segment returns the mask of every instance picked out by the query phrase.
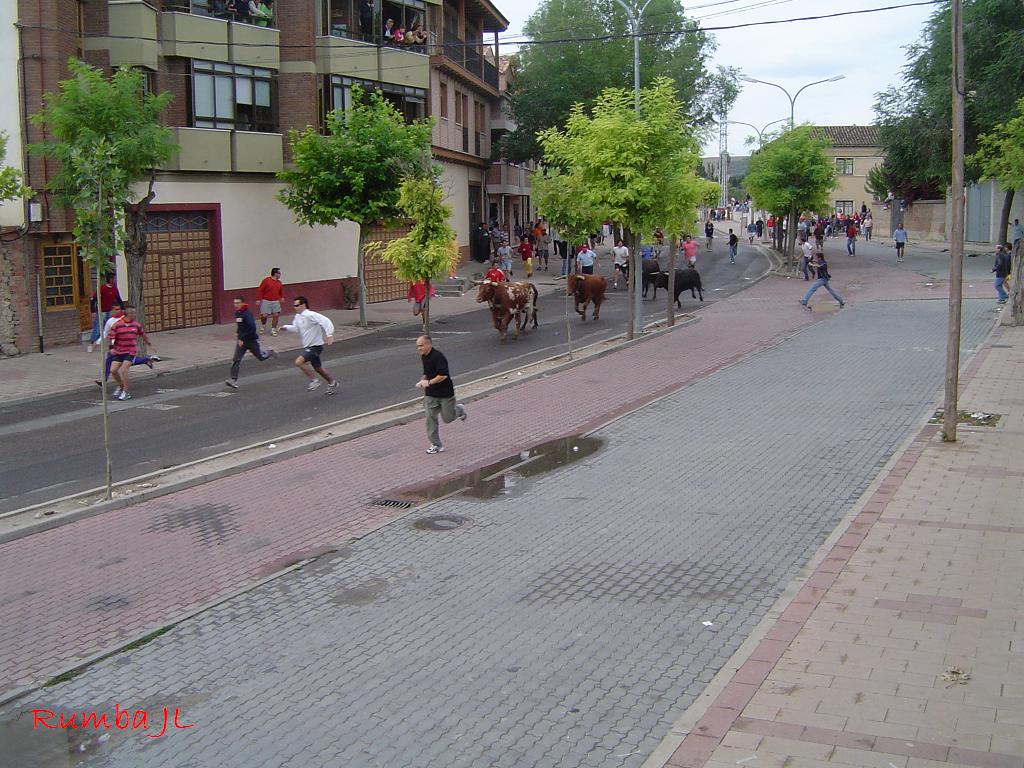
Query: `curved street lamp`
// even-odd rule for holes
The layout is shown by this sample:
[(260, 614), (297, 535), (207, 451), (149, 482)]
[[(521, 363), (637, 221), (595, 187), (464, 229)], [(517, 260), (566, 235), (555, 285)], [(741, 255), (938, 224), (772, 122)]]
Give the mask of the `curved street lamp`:
[(757, 133), (759, 146), (763, 146), (764, 142), (763, 134), (768, 127), (776, 123), (781, 122), (791, 118), (780, 118), (766, 124), (760, 129), (755, 125), (741, 121), (735, 121), (733, 120), (727, 121), (727, 124), (736, 124), (746, 126), (753, 129)]
[(782, 90), (786, 95), (791, 105), (790, 126), (791, 130), (794, 126), (795, 101), (802, 91), (814, 85), (831, 82), (836, 82), (845, 79), (845, 75), (839, 75), (809, 83), (803, 86), (792, 96), (789, 94), (788, 90), (779, 84), (750, 77), (745, 75), (740, 75), (739, 79), (746, 82), (763, 84), (772, 86)]

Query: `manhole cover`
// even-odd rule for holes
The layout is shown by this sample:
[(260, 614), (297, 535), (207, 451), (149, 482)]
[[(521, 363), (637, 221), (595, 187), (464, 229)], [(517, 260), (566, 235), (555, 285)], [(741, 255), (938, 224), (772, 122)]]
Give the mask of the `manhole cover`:
[(381, 499), (373, 502), (373, 506), (377, 506), (400, 509), (407, 509), (413, 506), (414, 502), (408, 500), (392, 499)]
[(444, 531), (456, 529), (470, 522), (469, 518), (456, 515), (438, 515), (416, 519), (413, 524), (413, 527), (419, 530)]

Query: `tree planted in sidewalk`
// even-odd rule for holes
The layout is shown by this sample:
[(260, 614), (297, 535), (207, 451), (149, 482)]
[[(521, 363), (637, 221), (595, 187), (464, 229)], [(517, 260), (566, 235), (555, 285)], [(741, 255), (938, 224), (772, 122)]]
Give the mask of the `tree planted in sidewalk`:
[[(28, 196), (30, 190), (21, 183), (22, 175), (19, 170), (5, 164), (8, 135), (0, 130), (0, 203), (21, 199)], [(0, 345), (4, 346), (15, 343), (15, 329), (13, 323), (7, 322), (12, 312), (8, 299), (0, 297)], [(4, 241), (0, 240), (0, 258), (7, 259), (6, 245)]]
[[(969, 159), (979, 171), (982, 178), (997, 180), (1005, 190), (1012, 193), (1024, 188), (1024, 97), (1017, 101), (1014, 116), (995, 126), (992, 131), (979, 136), (979, 151)], [(1019, 239), (1014, 245), (1012, 256), (1013, 291), (1010, 302), (1013, 325), (1024, 325), (1024, 280), (1020, 279), (1024, 271), (1024, 239)], [(1003, 241), (1006, 235), (1006, 225), (1010, 214), (1007, 209), (1002, 217), (1003, 227), (998, 240)]]
[[(159, 116), (171, 101), (171, 95), (146, 93), (142, 73), (125, 65), (107, 77), (101, 70), (73, 58), (67, 63), (72, 76), (60, 82), (58, 92), (44, 94), (44, 108), (30, 118), (33, 123), (44, 128), (53, 138), (30, 146), (32, 152), (59, 161), (59, 168), (49, 183), (59, 202), (79, 216), (86, 202), (102, 198), (102, 211), (88, 209), (88, 217), (103, 216), (103, 221), (89, 221), (89, 232), (103, 230), (103, 245), (94, 247), (82, 240), (78, 241), (89, 248), (97, 274), (111, 270), (115, 252), (122, 251), (126, 259), (129, 302), (136, 306), (141, 323), (145, 316), (142, 283), (147, 251), (145, 225), (147, 208), (154, 198), (155, 171), (169, 160), (178, 147), (173, 143), (171, 130), (163, 125)], [(137, 194), (137, 183), (149, 180), (145, 194)], [(102, 195), (97, 191), (101, 182), (104, 186)], [(76, 224), (76, 232), (84, 231)]]
[(794, 265), (795, 241), (797, 230), (797, 215), (803, 212), (822, 212), (828, 209), (828, 195), (836, 185), (836, 170), (826, 151), (829, 143), (823, 135), (810, 126), (798, 126), (779, 135), (751, 156), (745, 182), (748, 190), (758, 207), (771, 211), (777, 216), (786, 215), (789, 220), (788, 228), (787, 259), (790, 266)]
[[(705, 197), (709, 183), (697, 175), (699, 145), (692, 126), (687, 121), (675, 87), (669, 78), (657, 78), (650, 86), (641, 90), (640, 113), (635, 112), (633, 90), (610, 88), (599, 94), (589, 114), (581, 103), (574, 105), (564, 130), (549, 129), (538, 135), (546, 164), (557, 169), (571, 180), (583, 210), (596, 212), (622, 225), (628, 233), (633, 253), (633, 270), (640, 270), (639, 246), (641, 234), (662, 226), (676, 232), (693, 222), (698, 205)], [(635, 304), (631, 301), (628, 336), (636, 335), (638, 321)], [(630, 290), (635, 290), (635, 280), (630, 280)]]
[(358, 87), (353, 87), (351, 108), (327, 114), (324, 134), (314, 127), (289, 131), (293, 167), (279, 173), (278, 178), (286, 184), (277, 197), (293, 213), (298, 223), (309, 226), (337, 226), (340, 221), (348, 220), (360, 226), (357, 259), (360, 325), (366, 327), (365, 252), (367, 227), (376, 222), (394, 222), (403, 213), (399, 204), (402, 184), (406, 178), (430, 178), (433, 174), (430, 151), (431, 121), (419, 121), (407, 124), (399, 111), (378, 91), (364, 92)]
[(455, 233), (448, 223), (452, 208), (443, 202), (444, 192), (431, 178), (408, 178), (401, 184), (397, 207), (403, 216), (412, 221), (411, 230), (405, 235), (387, 242), (376, 242), (366, 246), (367, 252), (378, 255), (385, 261), (393, 265), (396, 277), (401, 281), (411, 283), (424, 282), (425, 294), (421, 315), (424, 333), (428, 332), (430, 299), (433, 280), (441, 275), (448, 276), (458, 264), (460, 257)]

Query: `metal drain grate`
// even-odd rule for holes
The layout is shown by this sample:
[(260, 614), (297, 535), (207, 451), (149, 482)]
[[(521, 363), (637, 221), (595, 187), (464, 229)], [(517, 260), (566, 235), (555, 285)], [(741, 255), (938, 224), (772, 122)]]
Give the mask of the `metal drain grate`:
[(378, 506), (399, 509), (406, 509), (410, 508), (414, 505), (413, 501), (394, 499), (382, 499), (373, 502), (373, 506)]

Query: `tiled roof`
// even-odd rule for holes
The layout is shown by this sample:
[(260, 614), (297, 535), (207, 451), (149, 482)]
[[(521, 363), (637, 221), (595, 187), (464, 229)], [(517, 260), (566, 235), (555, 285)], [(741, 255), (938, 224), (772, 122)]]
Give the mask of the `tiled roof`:
[(851, 125), (847, 126), (818, 126), (834, 147), (879, 147), (879, 131), (877, 126), (869, 125), (864, 126)]

